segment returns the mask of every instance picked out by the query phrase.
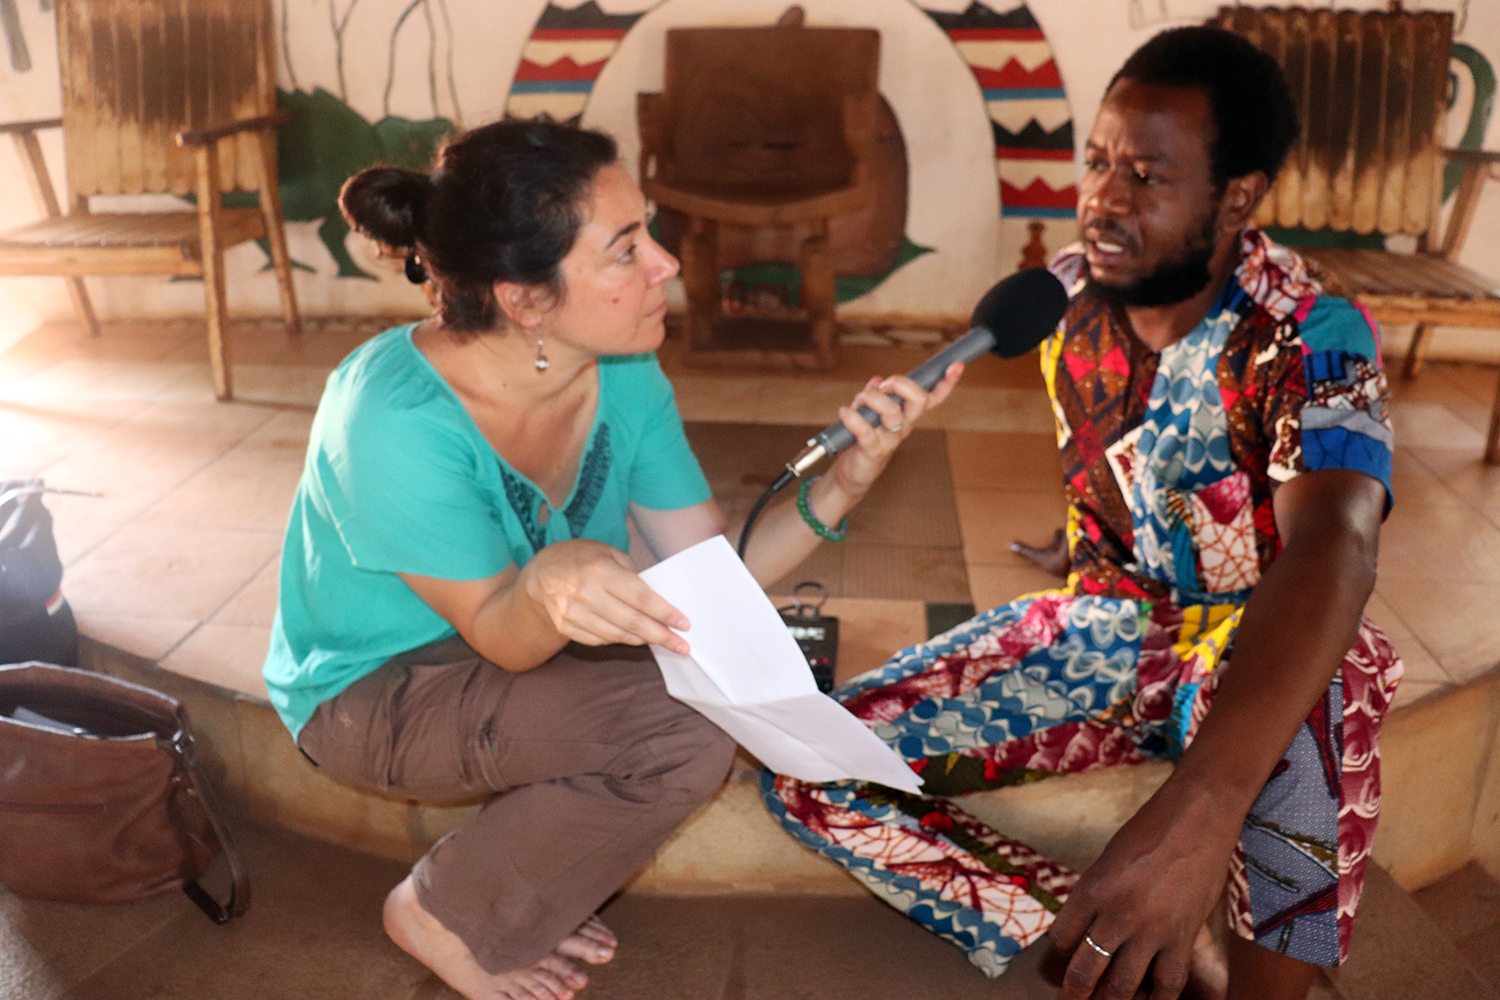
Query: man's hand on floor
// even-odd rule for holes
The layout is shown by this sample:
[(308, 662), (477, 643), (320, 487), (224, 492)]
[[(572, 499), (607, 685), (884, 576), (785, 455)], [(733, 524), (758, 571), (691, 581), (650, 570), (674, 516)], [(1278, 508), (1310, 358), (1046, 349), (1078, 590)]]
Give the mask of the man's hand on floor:
[(1063, 981), (1062, 1000), (1085, 1000), (1090, 997), (1132, 999), (1150, 970), (1153, 986), (1150, 1000), (1175, 1000), (1187, 984), (1195, 939), (1223, 889), (1243, 819), (1188, 782), (1170, 780), (1116, 833), (1097, 862), (1085, 871), (1049, 931), (1057, 948), (1072, 955)]

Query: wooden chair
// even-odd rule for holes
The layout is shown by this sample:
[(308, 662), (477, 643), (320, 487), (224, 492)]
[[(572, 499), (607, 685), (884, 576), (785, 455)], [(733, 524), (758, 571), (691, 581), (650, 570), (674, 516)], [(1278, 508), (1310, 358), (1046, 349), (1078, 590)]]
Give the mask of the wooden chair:
[[(835, 276), (829, 241), (829, 220), (859, 210), (871, 196), (867, 176), (874, 152), (879, 102), (878, 88), (879, 32), (867, 29), (809, 28), (787, 22), (770, 28), (672, 29), (667, 34), (664, 91), (638, 95), (642, 191), (660, 206), (681, 211), (690, 221), (680, 252), (688, 300), (684, 360), (687, 364), (736, 364), (828, 368), (834, 364)], [(718, 240), (720, 226), (801, 228), (808, 233), (798, 250), (803, 320), (721, 316)]]
[[(232, 387), (225, 343), (224, 250), (246, 240), (268, 238), (286, 326), (291, 334), (300, 328), (278, 194), (275, 127), (290, 116), (277, 111), (270, 0), (56, 0), (62, 87), (62, 118), (0, 125), (15, 140), (44, 220), (0, 235), (0, 275), (65, 275), (78, 320), (95, 337), (100, 331), (81, 276), (151, 274), (203, 277), (208, 338), (217, 398), (230, 400)], [(90, 195), (161, 194), (196, 197), (196, 211), (94, 214), (89, 207)], [(67, 212), (58, 204), (35, 132), (61, 126), (66, 154)], [(258, 192), (259, 208), (225, 208), (222, 195), (234, 191)]]
[[(1282, 63), (1304, 122), (1302, 135), (1257, 215), (1258, 225), (1369, 235), (1408, 234), (1416, 239), (1417, 253), (1399, 254), (1376, 249), (1297, 247), (1320, 271), (1327, 289), (1361, 303), (1377, 321), (1418, 324), (1404, 365), (1404, 376), (1415, 377), (1433, 324), (1500, 329), (1500, 284), (1456, 263), (1486, 175), (1494, 173), (1500, 153), (1443, 148), (1452, 13), (1431, 11), (1369, 12), (1233, 6), (1220, 9), (1216, 23), (1251, 40)], [(1463, 164), (1463, 175), (1445, 233), (1438, 235), (1445, 158)], [(1498, 386), (1484, 453), (1486, 463), (1500, 462), (1500, 390)]]

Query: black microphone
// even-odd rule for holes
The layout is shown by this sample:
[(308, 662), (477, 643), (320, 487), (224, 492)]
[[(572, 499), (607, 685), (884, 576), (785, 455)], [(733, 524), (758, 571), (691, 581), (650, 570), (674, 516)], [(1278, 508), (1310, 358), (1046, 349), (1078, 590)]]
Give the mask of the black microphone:
[[(981, 299), (971, 315), (971, 329), (908, 374), (910, 378), (925, 390), (932, 390), (952, 363), (970, 361), (989, 351), (1005, 359), (1019, 357), (1034, 348), (1056, 329), (1066, 310), (1069, 298), (1061, 282), (1045, 268), (1023, 269), (995, 284)], [(837, 421), (808, 441), (806, 449), (786, 467), (788, 473), (798, 477), (823, 457), (836, 455), (855, 441), (843, 423)], [(866, 405), (857, 411), (872, 426), (880, 425), (880, 417)], [(891, 398), (901, 403), (900, 396), (890, 394)]]

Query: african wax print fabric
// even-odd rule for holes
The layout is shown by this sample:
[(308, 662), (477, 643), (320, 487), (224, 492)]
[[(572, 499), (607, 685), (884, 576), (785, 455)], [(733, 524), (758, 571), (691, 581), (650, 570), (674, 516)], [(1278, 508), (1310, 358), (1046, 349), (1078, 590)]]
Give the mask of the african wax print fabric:
[[(1078, 874), (971, 817), (946, 797), (1071, 772), (1180, 756), (1207, 714), (1231, 653), (1244, 602), (1280, 548), (1270, 499), (1275, 486), (1307, 471), (1350, 467), (1390, 485), (1391, 437), (1376, 328), (1361, 309), (1321, 293), (1299, 258), (1249, 229), (1234, 278), (1206, 319), (1185, 338), (1156, 355), (1134, 337), (1123, 314), (1084, 291), (1081, 253), (1071, 247), (1053, 262), (1073, 298), (1058, 331), (1042, 347), (1042, 366), (1056, 420), (1067, 497), (1071, 572), (1067, 588), (1035, 594), (991, 610), (843, 685), (834, 695), (922, 774), (922, 796), (853, 782), (814, 785), (767, 773), (762, 788), (769, 809), (793, 836), (846, 868), (884, 900), (961, 948), (986, 975), (999, 976), (1013, 955), (1046, 932)], [(1379, 804), (1378, 730), (1401, 674), (1401, 664), (1380, 630), (1366, 618), (1344, 663), (1283, 756), (1244, 822), (1229, 874), (1230, 924), (1237, 934), (1308, 963), (1336, 966), (1346, 953)]]
[[(1190, 742), (1211, 705), (1241, 612), (1238, 605), (1193, 606), (1051, 591), (995, 608), (941, 636), (902, 651), (882, 667), (845, 683), (834, 694), (922, 775), (922, 796), (855, 782), (812, 784), (765, 772), (761, 791), (771, 813), (798, 840), (846, 868), (881, 899), (957, 946), (989, 977), (999, 976), (1015, 954), (1044, 935), (1077, 879), (1076, 872), (966, 814), (949, 796), (1172, 755)], [(1400, 665), (1384, 635), (1366, 618), (1343, 665), (1274, 770), (1243, 824), (1228, 878), (1229, 922), (1235, 933), (1300, 960), (1331, 967), (1346, 955), (1379, 806), (1378, 729), (1400, 675)]]
[(1069, 530), (1075, 592), (1153, 599), (1170, 596), (1179, 604), (1243, 601), (1280, 548), (1270, 499), (1275, 486), (1307, 471), (1345, 467), (1367, 473), (1390, 490), (1391, 436), (1377, 330), (1366, 312), (1345, 300), (1323, 295), (1300, 258), (1251, 229), (1243, 236), (1241, 263), (1217, 304), (1192, 332), (1157, 355), (1135, 338), (1122, 311), (1084, 292), (1082, 251), (1072, 247), (1055, 258), (1053, 268), (1073, 290), (1072, 302), (1058, 331), (1042, 345), (1042, 367), (1053, 406), (1070, 515)]

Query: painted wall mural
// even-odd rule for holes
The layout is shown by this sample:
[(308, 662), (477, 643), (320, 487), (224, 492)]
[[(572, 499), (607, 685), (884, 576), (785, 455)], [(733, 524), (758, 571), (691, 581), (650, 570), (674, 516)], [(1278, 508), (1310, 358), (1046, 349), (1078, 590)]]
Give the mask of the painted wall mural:
[[(332, 93), (318, 86), (310, 92), (278, 90), (278, 105), (292, 113), (292, 120), (280, 129), (278, 147), (278, 173), (284, 213), (289, 222), (318, 222), (317, 236), (336, 264), (338, 278), (379, 279), (356, 263), (346, 246), (350, 230), (338, 208), (337, 198), (345, 179), (378, 162), (422, 171), (431, 163), (441, 142), (458, 129), (454, 123), (444, 118), (417, 120), (388, 115), (372, 123)], [(299, 269), (311, 271), (310, 265), (297, 261)]]
[[(1072, 218), (1077, 196), (1072, 167), (1074, 139), (1072, 118), (1062, 80), (1041, 27), (1024, 3), (1001, 13), (976, 0), (960, 13), (929, 10), (913, 4), (945, 33), (977, 84), (991, 127), (1002, 227), (1036, 219)], [(633, 27), (650, 11), (670, 4), (673, 0), (648, 0), (635, 12), (605, 12), (592, 0), (571, 9), (549, 4), (540, 15), (525, 45), (506, 107), (507, 115), (577, 122), (583, 118), (596, 82)], [(724, 278), (729, 308), (768, 295), (780, 304), (796, 305), (799, 279), (795, 268), (770, 263), (729, 269)], [(841, 303), (873, 291), (884, 279), (840, 275), (839, 298)], [(929, 250), (907, 238), (892, 272)]]
[[(278, 0), (270, 0), (278, 15), (279, 101), (293, 116), (280, 135), (279, 166), (294, 255), (303, 264), (299, 291), (310, 314), (389, 312), (421, 307), (404, 280), (380, 270), (348, 231), (336, 209), (337, 190), (347, 175), (379, 161), (421, 168), (452, 131), (508, 114), (573, 119), (614, 132), (628, 164), (635, 154), (634, 95), (660, 87), (665, 31), (676, 25), (772, 24), (790, 0)], [(839, 291), (854, 312), (960, 316), (990, 282), (1016, 265), (1030, 225), (1044, 224), (1050, 249), (1071, 238), (1076, 190), (1075, 150), (1112, 67), (1148, 35), (1169, 25), (1210, 17), (1220, 0), (802, 0), (808, 23), (879, 28), (882, 34), (882, 92), (898, 122), (909, 161), (907, 210), (901, 249), (888, 273), (844, 276)], [(57, 114), (54, 0), (0, 0), (0, 101), (13, 119)], [(1449, 141), (1494, 148), (1498, 7), (1459, 0), (1429, 0), (1457, 13)], [(189, 315), (202, 307), (195, 294), (133, 279), (97, 279), (105, 312), (114, 315)], [(771, 264), (733, 271), (734, 294), (749, 304), (766, 295), (795, 302), (795, 272)], [(34, 216), (18, 164), (0, 156), (0, 214), (17, 224)], [(65, 293), (40, 279), (6, 286), (34, 316), (69, 314)], [(1500, 253), (1482, 205), (1465, 263), (1491, 273), (1500, 267)], [(274, 281), (230, 281), (246, 309), (275, 311)], [(237, 249), (229, 267), (253, 274), (265, 261), (260, 251)], [(1340, 0), (1340, 6), (1376, 6), (1384, 0)], [(53, 145), (48, 154), (60, 180), (60, 158)]]

